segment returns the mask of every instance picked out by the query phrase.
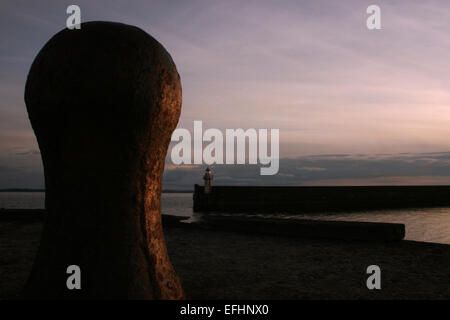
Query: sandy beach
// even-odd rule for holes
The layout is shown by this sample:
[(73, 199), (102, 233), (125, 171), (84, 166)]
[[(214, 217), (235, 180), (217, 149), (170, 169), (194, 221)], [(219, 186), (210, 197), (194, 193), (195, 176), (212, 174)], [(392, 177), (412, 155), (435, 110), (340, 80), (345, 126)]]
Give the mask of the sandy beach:
[[(188, 299), (450, 299), (450, 245), (445, 245), (407, 241), (385, 243), (312, 239), (260, 235), (201, 229), (185, 226), (165, 225), (165, 235), (170, 257), (182, 281)], [(30, 270), (38, 245), (42, 225), (40, 221), (24, 220), (26, 221), (0, 221), (0, 299), (12, 299), (18, 296)], [(366, 286), (366, 267), (373, 264), (379, 265), (382, 273), (382, 290), (368, 290)]]

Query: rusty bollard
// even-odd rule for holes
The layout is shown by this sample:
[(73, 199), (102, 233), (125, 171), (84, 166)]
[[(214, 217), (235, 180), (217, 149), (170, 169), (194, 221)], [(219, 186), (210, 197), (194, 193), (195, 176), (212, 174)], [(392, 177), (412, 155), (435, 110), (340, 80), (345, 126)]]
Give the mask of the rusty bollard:
[[(45, 175), (47, 220), (43, 232), (40, 247), (31, 274), (24, 291), (25, 298), (100, 299), (183, 299), (182, 286), (168, 258), (161, 222), (160, 209), (161, 182), (165, 158), (171, 135), (177, 124), (181, 112), (182, 93), (179, 75), (170, 55), (159, 42), (137, 27), (111, 22), (89, 22), (83, 24), (80, 30), (63, 30), (52, 37), (39, 53), (31, 66), (25, 88), (25, 100), (29, 117), (41, 151)], [(68, 277), (67, 268), (71, 265), (79, 266), (81, 273), (81, 289), (68, 289), (66, 282)]]

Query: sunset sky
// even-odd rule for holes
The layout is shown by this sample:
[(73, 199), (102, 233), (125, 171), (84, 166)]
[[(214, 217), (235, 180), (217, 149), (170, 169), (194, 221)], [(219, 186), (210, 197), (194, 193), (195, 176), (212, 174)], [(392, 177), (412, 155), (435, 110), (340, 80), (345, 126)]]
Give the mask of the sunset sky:
[[(0, 187), (43, 187), (43, 181), (39, 150), (28, 120), (23, 97), (26, 75), (35, 56), (50, 37), (65, 27), (67, 5), (74, 4), (81, 6), (81, 21), (104, 20), (121, 22), (138, 26), (159, 40), (172, 55), (181, 77), (183, 88), (183, 108), (178, 128), (192, 129), (194, 120), (202, 120), (205, 128), (280, 128), (280, 176), (263, 178), (248, 169), (246, 178), (241, 175), (242, 168), (220, 167), (218, 182), (233, 184), (391, 184), (450, 183), (450, 1), (380, 1), (343, 0), (339, 1), (303, 0), (287, 1), (112, 1), (37, 1), (3, 0), (0, 4)], [(169, 165), (165, 177), (166, 187), (187, 187), (204, 168), (175, 168)], [(376, 3), (381, 9), (382, 30), (368, 30), (366, 26), (366, 7)]]

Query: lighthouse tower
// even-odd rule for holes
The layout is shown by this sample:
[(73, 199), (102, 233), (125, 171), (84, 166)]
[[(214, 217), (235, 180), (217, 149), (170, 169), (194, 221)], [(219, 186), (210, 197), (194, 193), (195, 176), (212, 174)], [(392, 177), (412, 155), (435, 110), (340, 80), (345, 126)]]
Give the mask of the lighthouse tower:
[(207, 194), (211, 193), (212, 191), (212, 180), (213, 178), (211, 170), (208, 166), (203, 177), (204, 181), (205, 181), (204, 186), (204, 193)]

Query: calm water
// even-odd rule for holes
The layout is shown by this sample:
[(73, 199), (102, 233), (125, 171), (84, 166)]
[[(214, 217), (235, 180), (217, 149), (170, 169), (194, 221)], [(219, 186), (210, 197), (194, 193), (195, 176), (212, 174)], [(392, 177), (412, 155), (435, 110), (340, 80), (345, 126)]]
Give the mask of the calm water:
[[(301, 219), (303, 218), (325, 220), (335, 220), (402, 223), (406, 225), (406, 239), (410, 240), (450, 244), (450, 208), (427, 208), (421, 209), (386, 210), (363, 212), (331, 214), (297, 215), (276, 215), (279, 217), (290, 219)], [(34, 192), (27, 193), (7, 192), (0, 192), (0, 208), (44, 208), (44, 193)], [(192, 217), (192, 194), (188, 193), (166, 193), (162, 195), (162, 213), (166, 214)]]

